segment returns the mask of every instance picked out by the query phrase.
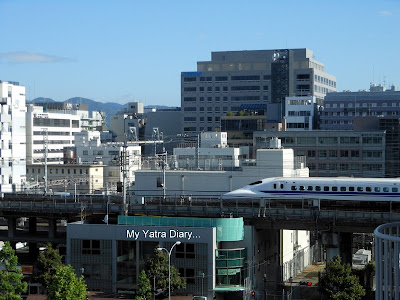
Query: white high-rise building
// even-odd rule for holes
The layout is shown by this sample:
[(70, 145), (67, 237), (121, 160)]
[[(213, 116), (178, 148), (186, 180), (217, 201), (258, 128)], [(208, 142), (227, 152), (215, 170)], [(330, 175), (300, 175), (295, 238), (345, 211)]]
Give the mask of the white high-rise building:
[(81, 125), (80, 116), (62, 113), (44, 112), (42, 106), (27, 105), (26, 122), (26, 157), (28, 164), (44, 163), (45, 159), (46, 147), (47, 144), (47, 162), (54, 164), (55, 163), (63, 163), (63, 157), (64, 147), (70, 147), (74, 145), (74, 134), (81, 131)]
[(4, 82), (0, 81), (0, 160), (0, 195), (5, 192), (12, 192), (22, 189), (26, 181), (26, 146), (25, 123), (25, 87), (21, 86), (15, 82)]

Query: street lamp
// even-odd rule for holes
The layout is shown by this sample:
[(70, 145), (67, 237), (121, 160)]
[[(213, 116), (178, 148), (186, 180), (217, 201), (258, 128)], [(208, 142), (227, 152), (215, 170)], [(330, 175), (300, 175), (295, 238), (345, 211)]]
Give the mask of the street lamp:
[(171, 247), (170, 251), (169, 251), (165, 248), (160, 247), (156, 249), (159, 251), (161, 251), (165, 250), (168, 254), (168, 268), (169, 274), (168, 272), (169, 282), (169, 300), (171, 299), (171, 254), (173, 250), (173, 249), (176, 245), (180, 245), (181, 243), (182, 242), (178, 241)]

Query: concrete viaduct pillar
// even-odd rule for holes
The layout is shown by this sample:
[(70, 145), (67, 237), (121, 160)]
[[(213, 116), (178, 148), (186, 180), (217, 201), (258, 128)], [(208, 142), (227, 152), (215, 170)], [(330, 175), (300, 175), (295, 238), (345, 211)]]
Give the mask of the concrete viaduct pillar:
[(343, 263), (352, 265), (352, 233), (346, 232), (340, 232), (336, 233), (330, 232), (326, 232), (322, 234), (322, 243), (326, 249), (326, 261), (328, 262), (332, 260), (335, 256), (339, 255), (341, 258)]
[(48, 224), (48, 236), (50, 240), (54, 239), (56, 238), (57, 230), (57, 219), (53, 217), (49, 217)]
[(12, 238), (16, 237), (16, 217), (8, 217), (8, 238)]
[[(37, 232), (37, 217), (29, 217), (29, 234), (32, 236), (36, 234)], [(31, 242), (29, 242), (29, 253), (30, 257), (38, 257), (39, 253), (39, 251), (37, 243)]]

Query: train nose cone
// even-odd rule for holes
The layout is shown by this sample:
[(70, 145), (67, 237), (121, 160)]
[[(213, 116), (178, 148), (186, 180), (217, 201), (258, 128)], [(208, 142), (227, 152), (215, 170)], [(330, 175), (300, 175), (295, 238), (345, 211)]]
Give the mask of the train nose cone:
[(251, 198), (255, 196), (255, 194), (253, 191), (249, 190), (241, 189), (237, 189), (239, 190), (235, 190), (222, 195), (222, 199), (239, 198)]

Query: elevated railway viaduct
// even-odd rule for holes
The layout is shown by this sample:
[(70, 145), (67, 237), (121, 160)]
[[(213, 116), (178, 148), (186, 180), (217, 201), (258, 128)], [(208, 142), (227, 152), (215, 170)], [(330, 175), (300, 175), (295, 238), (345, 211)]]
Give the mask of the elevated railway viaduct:
[[(204, 217), (243, 217), (246, 224), (252, 225), (257, 228), (307, 230), (321, 233), (322, 241), (327, 250), (339, 248), (344, 261), (351, 261), (351, 247), (352, 233), (371, 233), (379, 225), (400, 220), (400, 210), (396, 201), (390, 201), (377, 205), (354, 202), (338, 203), (332, 200), (306, 199), (293, 201), (273, 200), (223, 200), (211, 197), (205, 198), (175, 198), (150, 197), (144, 199), (139, 203), (131, 203), (127, 205), (128, 215), (181, 216)], [(13, 242), (26, 242), (30, 245), (29, 249), (31, 255), (37, 254), (37, 245), (42, 243), (65, 244), (66, 238), (65, 223), (79, 221), (94, 223), (102, 222), (107, 214), (109, 223), (116, 223), (116, 217), (124, 212), (122, 197), (112, 196), (93, 195), (76, 197), (44, 197), (36, 195), (8, 195), (4, 198), (0, 198), (0, 217), (4, 223), (0, 227), (0, 240)]]

